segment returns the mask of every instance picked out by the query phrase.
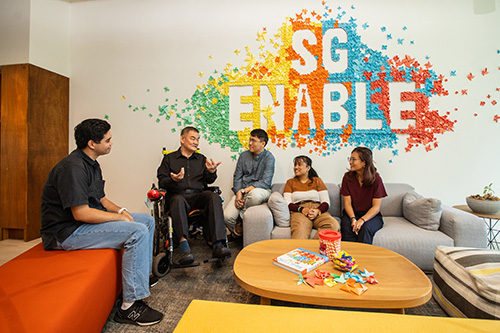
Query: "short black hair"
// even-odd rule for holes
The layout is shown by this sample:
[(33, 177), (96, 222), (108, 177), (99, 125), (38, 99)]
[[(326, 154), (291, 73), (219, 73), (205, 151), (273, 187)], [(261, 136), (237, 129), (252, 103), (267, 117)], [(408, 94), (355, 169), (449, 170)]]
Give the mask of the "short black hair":
[(110, 130), (111, 126), (107, 121), (100, 119), (92, 118), (84, 120), (80, 123), (74, 128), (74, 135), (76, 144), (78, 149), (83, 149), (87, 147), (88, 141), (92, 140), (98, 144), (103, 139), (105, 134)]
[(262, 129), (255, 129), (251, 131), (250, 136), (256, 137), (260, 140), (265, 142), (265, 145), (267, 145), (268, 140), (268, 136), (266, 131)]
[(190, 132), (191, 131), (196, 131), (194, 132), (199, 133), (199, 130), (196, 128), (192, 126), (188, 126), (184, 128), (183, 128), (181, 132), (181, 136), (182, 136)]

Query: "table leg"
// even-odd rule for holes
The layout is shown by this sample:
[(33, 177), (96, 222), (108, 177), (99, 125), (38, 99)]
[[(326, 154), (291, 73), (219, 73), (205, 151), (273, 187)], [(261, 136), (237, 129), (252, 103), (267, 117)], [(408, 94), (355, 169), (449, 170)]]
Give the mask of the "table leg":
[(488, 244), (487, 247), (491, 249), (500, 249), (498, 242), (496, 241), (496, 237), (499, 235), (500, 231), (499, 229), (495, 234), (495, 228), (497, 224), (498, 224), (500, 220), (496, 219), (494, 223), (492, 218), (483, 218), (486, 224), (488, 230), (487, 231)]
[(263, 305), (271, 305), (271, 300), (270, 298), (262, 297), (260, 299), (260, 304)]
[(391, 309), (391, 312), (395, 314), (403, 314), (404, 316), (405, 312), (405, 309), (403, 308), (399, 309)]

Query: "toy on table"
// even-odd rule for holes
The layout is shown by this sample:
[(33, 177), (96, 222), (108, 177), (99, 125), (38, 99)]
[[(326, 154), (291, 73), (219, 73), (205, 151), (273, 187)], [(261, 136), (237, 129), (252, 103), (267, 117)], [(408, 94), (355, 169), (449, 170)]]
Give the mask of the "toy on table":
[(333, 265), (334, 263), (335, 268), (341, 271), (348, 272), (355, 270), (358, 266), (355, 259), (347, 253), (342, 250), (338, 252), (335, 252), (332, 259), (331, 258)]

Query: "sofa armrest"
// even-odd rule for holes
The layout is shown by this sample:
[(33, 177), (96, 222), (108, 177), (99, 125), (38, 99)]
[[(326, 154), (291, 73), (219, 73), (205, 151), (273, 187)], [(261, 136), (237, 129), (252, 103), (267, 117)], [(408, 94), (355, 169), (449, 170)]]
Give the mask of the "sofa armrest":
[(246, 210), (242, 217), (243, 223), (243, 246), (246, 246), (252, 243), (262, 240), (266, 240), (270, 239), (272, 231), (274, 227), (274, 223), (272, 213), (267, 204), (268, 203), (263, 203), (263, 204), (250, 207)]
[(486, 225), (482, 219), (472, 214), (444, 205), (443, 208), (439, 229), (453, 239), (455, 247), (465, 247), (486, 248), (487, 244), (487, 238)]

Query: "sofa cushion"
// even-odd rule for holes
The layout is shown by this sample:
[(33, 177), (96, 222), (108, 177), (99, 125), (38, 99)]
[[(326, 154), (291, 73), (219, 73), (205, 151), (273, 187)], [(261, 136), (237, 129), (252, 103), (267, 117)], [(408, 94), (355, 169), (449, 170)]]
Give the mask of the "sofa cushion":
[(268, 200), (268, 205), (272, 213), (274, 220), (275, 224), (280, 227), (290, 227), (290, 214), (288, 206), (285, 201), (282, 194), (279, 192), (273, 192), (270, 196)]
[(328, 211), (332, 216), (341, 218), (340, 217), (342, 216), (341, 201), (340, 188), (337, 184), (331, 183), (326, 183), (327, 188), (329, 195), (330, 202), (330, 206)]
[[(280, 227), (276, 226), (271, 233), (271, 238), (274, 239), (290, 239), (291, 237), (291, 229), (288, 225), (288, 227)], [(309, 238), (311, 239), (317, 234), (317, 230), (313, 228), (311, 230)]]
[(403, 202), (403, 213), (404, 217), (414, 224), (424, 229), (435, 231), (439, 228), (442, 209), (441, 201), (433, 198), (425, 198), (419, 194), (413, 191), (409, 191), (404, 197)]

